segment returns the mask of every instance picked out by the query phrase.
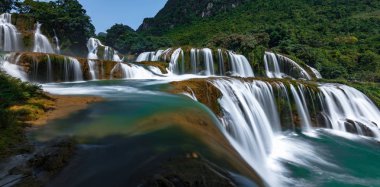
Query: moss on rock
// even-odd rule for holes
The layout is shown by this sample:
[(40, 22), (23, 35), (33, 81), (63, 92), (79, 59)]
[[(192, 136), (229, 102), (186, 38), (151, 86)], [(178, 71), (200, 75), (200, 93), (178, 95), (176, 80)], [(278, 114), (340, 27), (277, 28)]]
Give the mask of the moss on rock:
[(141, 64), (147, 66), (151, 66), (159, 68), (162, 73), (164, 74), (168, 73), (166, 69), (167, 67), (168, 69), (168, 63), (164, 62), (159, 62), (147, 61), (143, 61), (145, 62), (140, 62), (137, 64)]
[(168, 91), (171, 93), (177, 94), (188, 93), (193, 93), (199, 101), (209, 107), (216, 115), (220, 116), (221, 114), (221, 109), (218, 100), (222, 95), (222, 94), (213, 84), (209, 82), (209, 79), (190, 79), (190, 80), (175, 82), (170, 83), (172, 87), (173, 88)]

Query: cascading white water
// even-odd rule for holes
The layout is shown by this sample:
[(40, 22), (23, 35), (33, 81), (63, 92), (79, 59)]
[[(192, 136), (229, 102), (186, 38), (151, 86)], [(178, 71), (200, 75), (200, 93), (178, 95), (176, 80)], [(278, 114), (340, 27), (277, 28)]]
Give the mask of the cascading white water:
[(17, 28), (11, 23), (11, 14), (7, 13), (5, 13), (0, 15), (0, 51), (7, 51), (11, 52), (12, 51), (16, 51), (20, 50), (19, 47), (19, 40)]
[(55, 36), (53, 38), (54, 41), (56, 46), (56, 50), (55, 48), (57, 54), (60, 54), (61, 53), (60, 49), (61, 51), (60, 46), (59, 39), (56, 34), (55, 32)]
[[(308, 108), (306, 102), (305, 98), (304, 93), (301, 89), (297, 89), (299, 90), (299, 93), (297, 90), (293, 85), (290, 85), (290, 87), (295, 103), (302, 126), (305, 131), (309, 131), (311, 128), (311, 120)], [(300, 86), (302, 86), (301, 84)], [(300, 88), (299, 86), (298, 88)]]
[(276, 109), (275, 99), (271, 85), (267, 83), (259, 81), (256, 81), (252, 83), (246, 83), (233, 79), (231, 80), (217, 80), (212, 82), (222, 93), (222, 98), (220, 98), (219, 102), (223, 111), (224, 132), (226, 132), (226, 136), (240, 154), (258, 173), (267, 183), (273, 186), (278, 186), (279, 184), (275, 176), (268, 168), (268, 156), (272, 150), (274, 134), (280, 129), (279, 116)]
[(153, 55), (154, 57), (155, 52), (144, 52), (142, 53), (137, 57), (136, 62), (151, 61), (155, 61), (157, 60), (153, 60)]
[(94, 60), (98, 59), (98, 58), (97, 54), (99, 45), (101, 45), (100, 41), (99, 40), (94, 38), (90, 38), (87, 43), (87, 47), (89, 52), (88, 55), (88, 61), (89, 70), (91, 77), (92, 81), (93, 80), (97, 79), (96, 73), (97, 69), (96, 67), (96, 63)]
[(135, 61), (137, 62), (150, 61), (159, 61), (162, 55), (165, 55), (164, 61), (166, 61), (166, 54), (172, 49), (167, 49), (165, 50), (159, 50), (155, 52), (144, 52), (139, 55)]
[(183, 50), (180, 48), (177, 49), (172, 53), (171, 58), (169, 65), (169, 66), (168, 70), (172, 73), (175, 74), (180, 74), (180, 70), (179, 67), (180, 69), (178, 62), (179, 59), (181, 54), (183, 54)]
[(7, 54), (3, 56), (1, 54), (0, 57), (0, 70), (4, 71), (4, 72), (13, 77), (18, 78), (23, 81), (27, 81), (26, 74), (24, 71), (22, 71), (21, 67), (16, 64), (14, 64), (10, 62), (13, 57), (14, 59), (14, 55), (12, 54)]
[[(356, 123), (360, 123), (372, 131), (376, 138), (380, 139), (380, 111), (369, 98), (362, 93), (355, 89), (351, 87), (343, 85), (328, 84), (324, 84), (319, 87), (322, 93), (321, 101), (323, 104), (327, 118), (329, 121), (333, 129), (343, 131), (347, 131), (345, 124), (347, 120), (351, 120), (357, 125)], [(361, 128), (357, 126), (358, 133), (362, 135)]]
[(317, 79), (322, 79), (323, 78), (320, 72), (316, 69), (312, 67), (307, 65), (312, 71)]
[(87, 47), (89, 52), (88, 55), (88, 59), (90, 59), (94, 60), (98, 59), (98, 55), (97, 54), (99, 45), (100, 46), (102, 46), (101, 42), (98, 39), (94, 38), (90, 38), (87, 43)]
[(52, 82), (53, 80), (53, 76), (52, 67), (50, 55), (47, 54), (46, 57), (47, 55), (47, 82)]
[(204, 74), (207, 76), (214, 75), (215, 73), (214, 66), (214, 62), (213, 57), (212, 50), (208, 48), (204, 48), (200, 50), (203, 54), (203, 59), (204, 57), (203, 61), (205, 66), (205, 69)]
[(152, 56), (151, 61), (159, 61), (160, 57), (162, 56), (165, 51), (163, 50), (159, 50)]
[(133, 64), (131, 64), (117, 63), (111, 71), (111, 78), (112, 78), (114, 73), (119, 70), (120, 71), (122, 71), (123, 77), (123, 78), (128, 79), (146, 79), (155, 78), (156, 76), (151, 72), (143, 67)]
[(277, 57), (274, 53), (266, 52), (265, 51), (264, 59), (264, 63), (267, 77), (270, 78), (282, 78), (283, 76), (282, 72), (281, 74), (279, 63)]
[(191, 63), (192, 71), (193, 74), (197, 74), (197, 52), (200, 50), (196, 49), (191, 49), (190, 54), (190, 59)]
[(148, 66), (148, 69), (154, 73), (160, 75), (162, 74), (161, 70), (159, 68), (152, 66)]
[(64, 79), (66, 82), (71, 81), (81, 81), (83, 80), (83, 76), (82, 69), (80, 63), (76, 58), (70, 57), (65, 57), (64, 62)]
[(236, 76), (247, 77), (254, 77), (254, 74), (251, 66), (245, 56), (236, 54), (234, 52), (230, 51), (228, 51), (228, 52), (230, 59), (230, 64), (232, 68), (232, 75)]
[(294, 78), (303, 78), (308, 80), (312, 79), (305, 69), (304, 69), (297, 63), (291, 59), (282, 55), (273, 53), (271, 52), (265, 52), (264, 57), (264, 63), (267, 77), (272, 78), (283, 78), (288, 76), (291, 77), (293, 76), (291, 75), (287, 75), (284, 71), (285, 67), (290, 70), (292, 71), (296, 71), (299, 73), (299, 77), (293, 77)]
[(168, 57), (168, 55), (172, 50), (172, 48), (169, 48), (164, 51), (163, 52), (161, 56), (162, 56), (161, 59), (166, 62)]
[(33, 52), (47, 53), (51, 53), (53, 54), (55, 53), (51, 44), (47, 37), (41, 33), (41, 29), (42, 23), (41, 25), (38, 21), (36, 24), (36, 29), (34, 35), (34, 45)]
[(219, 67), (219, 73), (220, 75), (224, 75), (225, 72), (224, 61), (223, 53), (221, 49), (216, 50), (218, 51), (218, 55)]

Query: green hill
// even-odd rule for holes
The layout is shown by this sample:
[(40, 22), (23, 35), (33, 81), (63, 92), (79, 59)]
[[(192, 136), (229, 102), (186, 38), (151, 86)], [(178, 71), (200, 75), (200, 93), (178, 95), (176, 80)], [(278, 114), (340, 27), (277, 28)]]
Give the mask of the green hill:
[[(190, 0), (169, 0), (163, 9), (153, 18), (146, 19), (137, 32), (139, 36), (156, 38), (153, 43), (160, 38), (171, 42), (161, 42), (161, 44), (151, 46), (169, 47), (167, 45), (181, 46), (185, 45), (198, 46), (225, 47), (243, 53), (255, 61), (252, 51), (259, 57), (263, 50), (268, 49), (283, 53), (317, 68), (328, 79), (342, 78), (351, 80), (370, 81), (380, 82), (380, 1), (364, 0), (289, 0), (285, 1), (279, 0), (247, 0), (243, 1), (223, 0), (204, 0), (200, 1)], [(143, 44), (138, 45), (140, 41), (134, 40), (135, 52), (152, 49)], [(125, 36), (120, 38), (121, 41), (129, 41), (130, 37)]]

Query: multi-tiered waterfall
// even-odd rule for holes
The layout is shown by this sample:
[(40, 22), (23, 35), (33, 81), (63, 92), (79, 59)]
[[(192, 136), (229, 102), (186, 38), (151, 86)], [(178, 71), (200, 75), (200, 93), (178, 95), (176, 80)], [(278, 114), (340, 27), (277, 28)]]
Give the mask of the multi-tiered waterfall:
[[(380, 111), (371, 100), (362, 93), (353, 88), (344, 85), (336, 84), (306, 84), (302, 82), (274, 81), (263, 81), (255, 79), (246, 79), (223, 78), (209, 81), (223, 94), (218, 101), (221, 112), (221, 121), (223, 125), (220, 127), (235, 148), (246, 161), (272, 186), (282, 186), (281, 181), (278, 181), (275, 172), (270, 170), (271, 154), (274, 149), (278, 149), (274, 143), (277, 136), (281, 136), (283, 130), (295, 129), (300, 129), (307, 134), (315, 128), (330, 128), (339, 131), (348, 132), (380, 139)], [(195, 97), (193, 91), (187, 91), (192, 98)], [(194, 91), (198, 93), (199, 89)]]
[(0, 15), (0, 51), (18, 51), (20, 50), (19, 43), (19, 38), (17, 28), (11, 23), (12, 18), (11, 14), (7, 13), (5, 13)]
[[(35, 34), (35, 45), (33, 51), (39, 53), (14, 53), (1, 55), (0, 62), (0, 68), (8, 74), (26, 81), (31, 81), (43, 83), (58, 82), (70, 82), (88, 80), (117, 79), (166, 79), (170, 81), (171, 76), (188, 78), (196, 76), (214, 88), (207, 86), (192, 87), (192, 84), (185, 85), (183, 92), (194, 100), (201, 102), (206, 100), (205, 105), (215, 101), (217, 107), (210, 107), (220, 120), (218, 126), (233, 147), (240, 155), (265, 181), (270, 186), (283, 186), (284, 181), (278, 176), (282, 174), (272, 168), (275, 151), (284, 149), (283, 145), (278, 145), (278, 137), (284, 136), (284, 131), (296, 134), (300, 132), (304, 135), (310, 137), (315, 135), (316, 130), (325, 129), (332, 129), (340, 132), (356, 134), (380, 140), (380, 111), (368, 97), (354, 88), (339, 84), (327, 84), (310, 81), (322, 78), (321, 74), (314, 68), (291, 59), (283, 55), (265, 51), (263, 62), (252, 63), (243, 55), (224, 49), (196, 48), (171, 48), (154, 52), (144, 52), (138, 56), (135, 63), (126, 63), (121, 55), (110, 47), (103, 45), (98, 39), (90, 38), (87, 45), (88, 51), (87, 58), (72, 57), (52, 54), (60, 49), (53, 48), (48, 38), (41, 33), (41, 24), (37, 23)], [(1, 14), (0, 19), (0, 46), (2, 51), (15, 51), (19, 49), (18, 45), (17, 29), (11, 23), (11, 14)], [(218, 90), (218, 98), (213, 97), (211, 89)], [(152, 81), (148, 84), (161, 84), (166, 81)], [(293, 152), (303, 150), (297, 146)], [(53, 40), (59, 46), (58, 37)], [(164, 74), (164, 69), (167, 68), (168, 73)], [(295, 160), (285, 160), (291, 163)], [(134, 84), (132, 80), (127, 84)]]
[[(271, 154), (274, 149), (283, 149), (274, 144), (277, 136), (281, 135), (281, 129), (285, 130), (289, 128), (287, 124), (295, 124), (308, 133), (315, 126), (329, 128), (341, 131), (356, 133), (363, 135), (379, 138), (379, 127), (380, 113), (376, 106), (363, 94), (352, 88), (343, 85), (329, 84), (315, 85), (311, 86), (300, 83), (294, 83), (278, 81), (272, 81), (266, 82), (258, 80), (219, 79), (210, 81), (222, 94), (219, 102), (222, 112), (221, 121), (223, 124), (222, 128), (232, 144), (235, 148), (256, 171), (272, 186), (282, 186), (281, 181), (276, 181), (276, 173), (271, 170)], [(317, 119), (318, 116), (324, 116), (320, 120)], [(193, 92), (187, 94), (193, 97)], [(289, 118), (284, 118), (284, 116), (293, 116)]]
[(245, 56), (237, 54), (233, 52), (220, 49), (215, 51), (211, 49), (207, 48), (195, 49), (197, 48), (186, 49), (178, 48), (174, 50), (171, 48), (164, 50), (159, 50), (156, 52), (146, 52), (142, 53), (137, 57), (136, 62), (153, 61), (169, 61), (169, 65), (168, 70), (173, 74), (179, 75), (186, 74), (203, 75), (207, 76), (222, 75), (230, 74), (229, 75), (245, 77), (253, 77), (254, 75), (253, 70), (249, 62)]

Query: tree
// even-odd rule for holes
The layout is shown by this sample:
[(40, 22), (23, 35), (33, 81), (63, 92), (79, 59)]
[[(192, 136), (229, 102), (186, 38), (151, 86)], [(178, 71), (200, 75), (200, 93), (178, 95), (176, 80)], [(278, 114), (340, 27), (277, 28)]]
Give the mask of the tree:
[(120, 24), (116, 24), (111, 27), (111, 28), (107, 30), (107, 34), (105, 39), (105, 43), (110, 46), (115, 46), (115, 45), (119, 39), (120, 40), (124, 35), (135, 35), (135, 31), (133, 29), (126, 25)]
[(1, 0), (0, 3), (0, 13), (10, 12), (13, 8), (14, 4), (16, 1), (17, 0)]
[(61, 41), (61, 48), (66, 50), (67, 53), (72, 53), (76, 55), (83, 55), (87, 53), (86, 43), (89, 38), (95, 36), (95, 27), (92, 25), (90, 17), (88, 16), (80, 3), (76, 0), (61, 0), (46, 2), (39, 2), (31, 0), (25, 0), (18, 8), (24, 11), (38, 21), (43, 24), (42, 28), (45, 34), (52, 37), (56, 34)]

